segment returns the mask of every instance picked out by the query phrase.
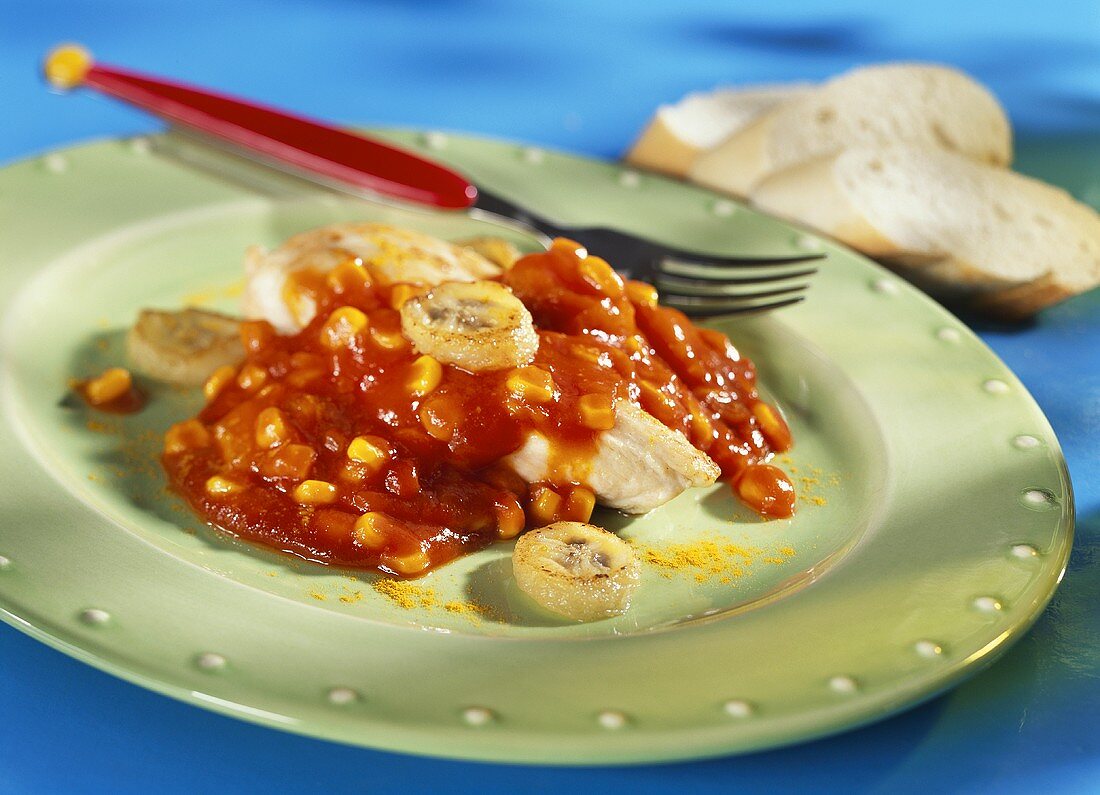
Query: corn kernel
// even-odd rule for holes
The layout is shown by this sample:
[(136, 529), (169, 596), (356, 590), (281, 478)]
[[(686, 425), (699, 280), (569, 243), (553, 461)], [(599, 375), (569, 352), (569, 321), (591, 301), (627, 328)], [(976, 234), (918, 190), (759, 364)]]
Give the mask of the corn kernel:
[(176, 454), (208, 446), (211, 441), (211, 435), (204, 425), (197, 420), (193, 419), (172, 425), (165, 434), (164, 449), (164, 454)]
[(506, 387), (515, 395), (524, 400), (539, 403), (544, 403), (553, 400), (555, 396), (555, 386), (551, 374), (547, 371), (535, 366), (527, 366), (513, 371), (506, 379)]
[(561, 496), (551, 489), (546, 487), (537, 487), (530, 500), (528, 507), (534, 526), (540, 527), (557, 521), (562, 502)]
[(119, 398), (128, 393), (132, 386), (132, 377), (129, 371), (123, 368), (116, 367), (105, 370), (101, 375), (86, 382), (83, 389), (84, 395), (88, 403), (94, 406), (103, 405)]
[(322, 505), (334, 503), (337, 498), (337, 490), (334, 484), (319, 480), (306, 480), (296, 486), (293, 492), (293, 497), (298, 503), (306, 505)]
[(659, 298), (659, 294), (655, 287), (644, 282), (632, 281), (627, 281), (625, 287), (626, 295), (629, 300), (637, 306), (648, 307), (652, 308), (657, 305)]
[(581, 397), (578, 402), (578, 406), (581, 423), (587, 428), (600, 431), (609, 430), (615, 426), (615, 412), (610, 396), (595, 394), (589, 394)]
[(237, 377), (237, 382), (240, 387), (247, 391), (251, 391), (260, 387), (265, 383), (268, 377), (267, 371), (263, 368), (251, 363), (249, 363), (242, 368)]
[(366, 465), (367, 469), (375, 470), (380, 469), (382, 465), (393, 456), (388, 444), (382, 439), (376, 436), (360, 436), (353, 439), (347, 447), (347, 457), (351, 460)]
[(777, 451), (787, 450), (791, 444), (791, 434), (788, 426), (776, 409), (767, 403), (758, 402), (752, 407), (752, 412), (758, 423), (762, 432), (770, 445)]
[(329, 349), (336, 350), (349, 347), (354, 343), (356, 335), (367, 327), (367, 316), (360, 310), (350, 306), (346, 306), (336, 309), (331, 313), (321, 329), (320, 336), (321, 343)]
[(442, 367), (438, 361), (427, 355), (421, 355), (411, 364), (408, 382), (408, 387), (414, 396), (420, 397), (429, 393), (438, 387), (442, 379)]
[(402, 555), (387, 552), (382, 554), (380, 560), (383, 565), (400, 574), (410, 575), (422, 572), (430, 566), (431, 562), (427, 554), (422, 550), (416, 550), (410, 553)]
[(498, 538), (505, 540), (513, 538), (522, 531), (526, 523), (526, 517), (518, 501), (514, 499), (496, 502), (493, 510), (496, 521), (496, 530)]
[(235, 368), (229, 365), (225, 365), (218, 368), (212, 373), (203, 386), (203, 390), (205, 398), (209, 402), (214, 400), (235, 376)]
[(362, 259), (355, 255), (346, 259), (330, 271), (326, 277), (326, 283), (336, 294), (342, 294), (353, 289), (365, 287), (371, 283), (370, 275), (363, 263)]
[(240, 336), (243, 347), (249, 353), (259, 353), (275, 336), (274, 328), (266, 321), (260, 320), (242, 321), (240, 328)]
[(256, 421), (255, 436), (257, 445), (262, 448), (273, 448), (290, 440), (290, 428), (282, 412), (274, 407), (268, 407), (260, 412)]
[(561, 508), (561, 520), (587, 523), (591, 518), (596, 502), (594, 493), (589, 489), (582, 486), (578, 486), (571, 489)]
[(623, 295), (624, 283), (622, 279), (605, 260), (597, 256), (587, 256), (578, 267), (578, 271), (586, 283), (605, 295), (613, 299), (617, 299)]
[(390, 294), (390, 306), (395, 310), (400, 310), (405, 303), (413, 297), (418, 295), (424, 290), (424, 286), (404, 283), (393, 285)]
[(370, 335), (373, 341), (380, 347), (387, 350), (399, 350), (404, 348), (408, 345), (408, 341), (400, 331), (389, 331), (374, 327), (370, 327)]
[(213, 496), (223, 496), (238, 493), (244, 489), (243, 484), (221, 476), (212, 476), (206, 480), (205, 487), (207, 493)]
[(385, 547), (389, 539), (389, 532), (390, 520), (383, 515), (375, 512), (366, 512), (357, 519), (352, 532), (355, 540), (361, 545), (369, 549), (380, 549)]

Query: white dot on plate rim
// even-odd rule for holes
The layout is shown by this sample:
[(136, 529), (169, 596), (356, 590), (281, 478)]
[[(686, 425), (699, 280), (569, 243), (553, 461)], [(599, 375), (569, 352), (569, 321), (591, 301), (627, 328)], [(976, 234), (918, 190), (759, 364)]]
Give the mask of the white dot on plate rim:
[(991, 613), (1000, 611), (1003, 607), (1001, 601), (994, 597), (990, 596), (983, 596), (975, 599), (973, 604), (976, 609), (982, 612)]
[(612, 710), (607, 710), (600, 713), (597, 718), (600, 725), (605, 729), (614, 730), (623, 728), (627, 723), (627, 717), (623, 713)]
[(897, 283), (892, 280), (886, 279), (878, 279), (871, 283), (871, 288), (876, 292), (883, 294), (887, 294), (892, 295), (898, 293), (899, 289)]
[(939, 657), (943, 654), (943, 649), (941, 645), (931, 640), (920, 640), (914, 646), (915, 651), (921, 656), (929, 659), (933, 659)]
[(58, 174), (64, 173), (68, 168), (68, 161), (63, 155), (57, 154), (51, 154), (44, 157), (42, 162), (45, 169), (51, 173)]
[(1022, 544), (1016, 544), (1011, 547), (1011, 554), (1018, 559), (1030, 559), (1038, 557), (1039, 553), (1037, 548), (1032, 545), (1020, 543)]
[(524, 161), (531, 164), (541, 164), (545, 159), (545, 154), (543, 150), (535, 147), (526, 147), (521, 150), (521, 155)]
[(736, 211), (736, 204), (727, 200), (721, 199), (714, 202), (711, 207), (711, 211), (715, 216), (722, 217), (731, 217)]
[(636, 172), (628, 170), (621, 172), (618, 179), (620, 185), (627, 188), (637, 188), (641, 183), (641, 176)]
[(956, 329), (948, 327), (940, 328), (936, 333), (936, 337), (941, 341), (955, 343), (961, 340), (961, 333)]
[(88, 608), (80, 612), (80, 619), (83, 623), (91, 625), (102, 625), (106, 623), (110, 620), (110, 615), (107, 611), (97, 608)]
[(481, 726), (490, 722), (494, 719), (494, 715), (492, 711), (483, 707), (468, 707), (463, 712), (463, 718), (468, 725), (475, 726)]
[(1040, 445), (1040, 440), (1034, 436), (1023, 434), (1015, 437), (1012, 442), (1015, 447), (1022, 450), (1028, 450), (1036, 448)]
[(448, 144), (448, 139), (446, 135), (440, 132), (428, 132), (423, 137), (423, 141), (424, 145), (431, 149), (440, 150), (446, 148)]
[(801, 249), (809, 251), (820, 251), (823, 247), (821, 240), (813, 235), (805, 234), (799, 234), (794, 240), (794, 245)]
[(1005, 394), (1011, 389), (1007, 383), (999, 379), (988, 379), (982, 384), (983, 388), (987, 393), (994, 394)]
[(7, 556), (0, 555), (0, 571), (7, 569), (11, 566), (11, 561)]
[(1023, 502), (1026, 505), (1033, 508), (1043, 509), (1053, 507), (1056, 502), (1055, 496), (1051, 493), (1042, 489), (1032, 488), (1024, 491), (1021, 496)]
[(752, 715), (754, 711), (753, 705), (746, 701), (738, 699), (727, 700), (723, 705), (723, 710), (732, 717), (739, 718), (746, 718)]
[(227, 662), (225, 657), (220, 654), (212, 652), (206, 652), (199, 655), (196, 659), (196, 663), (201, 669), (213, 671), (224, 668)]
[(344, 687), (335, 687), (328, 691), (328, 700), (335, 705), (346, 705), (359, 700), (359, 695), (355, 690)]
[(842, 694), (850, 694), (858, 691), (858, 683), (851, 677), (843, 675), (831, 677), (828, 684), (830, 688), (835, 692)]
[(151, 150), (151, 145), (149, 139), (142, 137), (138, 137), (131, 140), (129, 144), (131, 152), (138, 155), (147, 155)]

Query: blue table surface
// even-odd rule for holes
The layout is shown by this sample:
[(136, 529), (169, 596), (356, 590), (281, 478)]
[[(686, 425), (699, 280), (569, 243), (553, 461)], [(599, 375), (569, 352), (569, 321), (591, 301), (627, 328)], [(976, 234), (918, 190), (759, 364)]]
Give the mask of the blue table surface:
[[(473, 131), (608, 157), (618, 156), (657, 104), (715, 84), (823, 78), (861, 62), (908, 59), (949, 62), (972, 72), (1002, 97), (1020, 136), (1019, 168), (1060, 183), (1095, 206), (1100, 199), (1100, 3), (930, 0), (902, 5), (869, 0), (743, 4), (684, 0), (666, 4), (589, 0), (543, 3), (496, 0), (354, 0), (191, 2), (0, 0), (0, 162), (78, 141), (155, 130), (158, 125), (136, 112), (88, 95), (61, 99), (45, 90), (36, 76), (40, 57), (58, 40), (79, 40), (109, 61), (178, 77), (340, 121)], [(1076, 491), (1079, 520), (1069, 571), (1055, 599), (1031, 633), (991, 668), (931, 703), (868, 727), (800, 746), (739, 757), (664, 766), (550, 769), (431, 760), (347, 747), (249, 725), (167, 699), (89, 668), (0, 624), (0, 792), (354, 791), (549, 792), (581, 787), (609, 792), (724, 791), (1100, 791), (1100, 395), (1100, 291), (1044, 312), (1035, 325), (1019, 329), (976, 329), (1033, 392), (1063, 444)]]

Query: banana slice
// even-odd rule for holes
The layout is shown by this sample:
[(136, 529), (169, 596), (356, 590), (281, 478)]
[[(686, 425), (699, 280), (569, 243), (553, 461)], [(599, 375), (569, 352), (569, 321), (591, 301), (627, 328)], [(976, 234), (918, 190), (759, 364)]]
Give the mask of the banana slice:
[(512, 243), (502, 238), (486, 236), (481, 236), (455, 241), (455, 245), (462, 246), (475, 252), (490, 262), (506, 270), (510, 269), (513, 265), (522, 255), (519, 249)]
[(531, 314), (524, 305), (508, 288), (496, 281), (447, 282), (405, 302), (400, 309), (402, 330), (419, 353), (429, 355), (440, 361), (474, 372), (524, 366), (532, 362), (538, 347), (538, 339)]
[(127, 336), (127, 354), (132, 365), (146, 376), (162, 381), (184, 386), (201, 385), (212, 372), (220, 366), (236, 364), (245, 357), (239, 333), (240, 321), (218, 313), (189, 308), (173, 312), (146, 309), (141, 311), (137, 321)]
[(513, 572), (518, 587), (546, 609), (576, 620), (589, 621), (621, 614), (629, 606), (629, 599), (638, 582), (638, 564), (632, 549), (626, 542), (609, 532), (593, 525), (574, 522), (558, 522), (525, 534), (517, 541), (513, 557)]

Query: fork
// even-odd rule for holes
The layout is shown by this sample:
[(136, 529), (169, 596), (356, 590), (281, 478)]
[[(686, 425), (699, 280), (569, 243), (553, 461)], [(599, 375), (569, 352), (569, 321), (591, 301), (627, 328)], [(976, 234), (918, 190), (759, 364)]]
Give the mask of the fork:
[(726, 256), (678, 248), (610, 227), (563, 225), (469, 182), (464, 176), (405, 150), (321, 122), (202, 89), (94, 62), (87, 51), (76, 45), (62, 45), (49, 53), (43, 66), (47, 80), (57, 88), (89, 87), (146, 111), (206, 143), (330, 189), (377, 201), (380, 195), (453, 211), (467, 210), (473, 216), (534, 232), (541, 238), (568, 237), (611, 261), (624, 276), (649, 282), (657, 288), (661, 303), (700, 318), (776, 310), (802, 301), (815, 267), (807, 265), (825, 255), (812, 253), (769, 257)]

